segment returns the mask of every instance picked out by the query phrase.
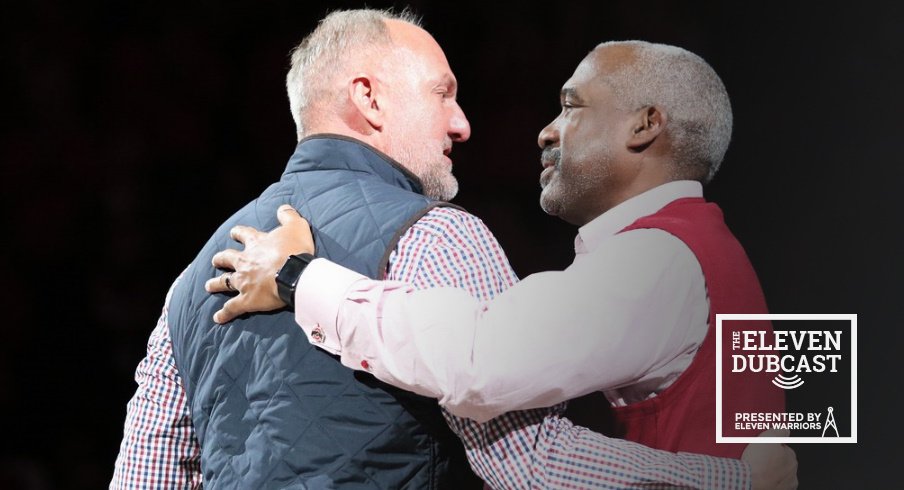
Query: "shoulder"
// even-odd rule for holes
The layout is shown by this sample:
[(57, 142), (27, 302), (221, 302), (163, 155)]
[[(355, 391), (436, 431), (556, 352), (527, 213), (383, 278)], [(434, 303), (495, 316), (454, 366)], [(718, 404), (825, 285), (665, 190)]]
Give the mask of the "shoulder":
[(660, 229), (650, 228), (631, 230), (616, 234), (593, 253), (594, 261), (613, 262), (616, 267), (632, 270), (639, 275), (648, 275), (652, 277), (668, 275), (703, 279), (701, 267), (695, 255), (685, 242), (671, 233)]
[(412, 225), (411, 231), (427, 234), (441, 240), (450, 240), (470, 236), (482, 236), (493, 237), (492, 233), (484, 223), (477, 217), (460, 208), (447, 206), (440, 206), (431, 209)]
[(681, 239), (669, 232), (658, 228), (642, 228), (625, 231), (614, 235), (611, 239), (606, 241), (606, 246), (621, 249), (632, 249), (636, 252), (629, 255), (638, 256), (651, 254), (656, 255), (674, 255), (683, 256), (688, 254), (692, 255), (690, 248)]
[(403, 242), (412, 243), (450, 251), (450, 253), (462, 253), (469, 256), (476, 254), (486, 256), (498, 256), (505, 259), (505, 255), (494, 235), (482, 220), (462, 209), (454, 207), (437, 207), (430, 210), (410, 227), (402, 238)]
[[(470, 291), (475, 284), (479, 285), (478, 290), (498, 292), (514, 283), (517, 279), (504, 252), (493, 234), (479, 218), (459, 208), (447, 207), (438, 207), (430, 210), (409, 228), (400, 239), (389, 260), (389, 278), (413, 283), (418, 287), (430, 287), (447, 285), (467, 287)], [(487, 296), (473, 292), (476, 297)]]

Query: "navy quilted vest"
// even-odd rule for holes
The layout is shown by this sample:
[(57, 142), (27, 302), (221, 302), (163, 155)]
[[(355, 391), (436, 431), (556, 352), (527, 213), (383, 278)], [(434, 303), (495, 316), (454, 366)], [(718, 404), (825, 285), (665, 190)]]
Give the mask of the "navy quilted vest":
[(318, 254), (374, 278), (382, 277), (389, 254), (401, 234), (433, 205), (424, 197), (418, 180), (380, 152), (358, 141), (331, 135), (320, 135), (301, 140), (280, 180), (225, 222), (213, 235), (176, 285), (170, 302), (169, 323), (175, 358), (189, 400), (193, 424), (202, 449), (201, 465), (206, 488), (262, 489), (267, 488), (339, 488), (343, 489), (462, 488), (470, 475), (459, 440), (448, 429), (435, 402), (383, 384), (371, 376), (344, 368), (336, 358), (310, 345), (288, 310), (242, 317), (225, 326), (217, 326), (210, 320), (228, 296), (207, 294), (202, 284), (219, 273), (210, 264), (212, 255), (223, 248), (242, 248), (227, 235), (233, 226), (244, 223), (266, 231), (277, 227), (276, 208), (289, 202), (308, 219), (314, 231)]

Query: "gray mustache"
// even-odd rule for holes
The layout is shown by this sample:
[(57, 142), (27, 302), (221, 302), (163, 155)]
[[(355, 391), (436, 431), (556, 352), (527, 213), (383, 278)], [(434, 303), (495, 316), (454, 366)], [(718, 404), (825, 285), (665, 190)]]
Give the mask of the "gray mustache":
[(548, 163), (552, 163), (556, 166), (558, 166), (561, 158), (561, 152), (559, 148), (548, 147), (542, 150), (541, 158), (541, 162), (545, 164)]

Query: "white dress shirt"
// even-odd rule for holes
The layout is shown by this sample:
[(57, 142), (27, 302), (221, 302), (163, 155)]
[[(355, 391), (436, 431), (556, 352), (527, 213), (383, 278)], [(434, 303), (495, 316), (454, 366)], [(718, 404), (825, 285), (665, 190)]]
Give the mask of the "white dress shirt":
[(676, 199), (703, 196), (698, 182), (678, 181), (662, 185), (623, 202), (579, 229), (575, 244), (576, 260), (565, 270), (533, 274), (487, 303), (480, 303), (463, 291), (452, 288), (418, 290), (402, 282), (374, 281), (322, 259), (314, 260), (302, 275), (296, 293), (296, 319), (313, 344), (340, 356), (344, 365), (369, 372), (386, 382), (422, 395), (434, 397), (453, 414), (483, 422), (511, 410), (545, 407), (601, 389), (614, 405), (629, 404), (654, 396), (677, 378), (691, 362), (707, 331), (709, 306), (702, 271), (693, 253), (677, 237), (656, 228), (618, 232), (638, 219), (654, 213)]

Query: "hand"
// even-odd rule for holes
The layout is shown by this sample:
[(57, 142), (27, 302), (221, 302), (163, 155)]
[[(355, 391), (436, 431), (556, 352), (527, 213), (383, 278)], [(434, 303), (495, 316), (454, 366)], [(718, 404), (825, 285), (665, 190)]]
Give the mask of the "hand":
[(278, 296), (275, 278), (277, 273), (290, 255), (302, 253), (314, 253), (315, 249), (313, 239), (308, 222), (289, 205), (282, 205), (277, 212), (277, 217), (281, 225), (267, 234), (248, 226), (234, 226), (230, 232), (231, 237), (245, 246), (244, 250), (226, 249), (213, 256), (212, 264), (219, 269), (230, 269), (236, 272), (227, 272), (206, 282), (205, 289), (210, 293), (238, 291), (238, 295), (230, 299), (213, 316), (214, 321), (221, 324), (226, 323), (245, 313), (276, 310), (287, 305)]
[[(785, 444), (749, 444), (740, 458), (751, 466), (752, 490), (796, 489), (798, 485), (797, 474), (797, 460), (795, 452)], [(758, 437), (789, 437), (790, 431), (786, 430), (768, 430), (761, 433)]]

